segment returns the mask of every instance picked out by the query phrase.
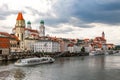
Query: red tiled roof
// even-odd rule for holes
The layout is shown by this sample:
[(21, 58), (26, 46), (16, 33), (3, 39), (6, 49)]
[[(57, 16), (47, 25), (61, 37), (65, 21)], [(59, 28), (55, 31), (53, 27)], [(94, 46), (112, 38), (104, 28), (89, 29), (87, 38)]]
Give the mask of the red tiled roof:
[(10, 34), (11, 38), (15, 39), (15, 40), (19, 41), (18, 37), (14, 35), (11, 34), (11, 36)]
[(0, 34), (5, 36), (10, 37), (10, 34), (6, 32), (0, 32)]
[(38, 31), (36, 30), (31, 29), (27, 28), (25, 28), (25, 30), (29, 30), (27, 31), (38, 33)]
[(17, 18), (17, 20), (24, 20), (24, 19), (21, 12), (19, 12)]
[(9, 38), (1, 38), (0, 36), (0, 48), (10, 48), (10, 42)]
[(39, 35), (33, 34), (30, 35), (37, 36)]
[(73, 47), (75, 45), (73, 44), (68, 44), (68, 47)]
[(107, 40), (102, 37), (96, 37), (95, 40), (98, 41), (105, 41)]

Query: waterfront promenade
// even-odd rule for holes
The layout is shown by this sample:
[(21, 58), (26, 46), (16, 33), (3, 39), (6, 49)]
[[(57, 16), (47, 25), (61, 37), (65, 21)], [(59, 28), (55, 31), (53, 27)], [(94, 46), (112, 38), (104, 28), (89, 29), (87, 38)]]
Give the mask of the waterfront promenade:
[[(67, 57), (80, 56), (87, 56), (90, 54), (87, 52), (83, 52), (75, 53), (71, 53), (67, 51), (66, 52), (62, 52), (50, 53), (44, 53), (40, 52), (42, 53), (38, 52), (37, 53), (29, 52), (25, 52), (15, 53), (11, 53), (8, 55), (0, 55), (0, 60), (6, 60), (7, 61), (20, 59), (29, 58), (36, 57), (49, 56), (54, 58), (59, 57)], [(107, 53), (108, 51), (109, 55), (117, 53), (119, 53), (120, 51), (116, 50), (115, 51), (113, 50), (108, 50)], [(105, 53), (103, 52), (99, 55), (105, 55)]]
[(90, 54), (84, 52), (76, 53), (63, 52), (51, 53), (43, 53), (37, 52), (39, 53), (26, 52), (22, 52), (20, 53), (12, 53), (8, 55), (0, 55), (0, 60), (5, 60), (9, 61), (10, 60), (14, 60), (26, 58), (38, 57), (47, 56), (54, 57), (52, 58), (59, 57), (65, 57), (78, 56), (85, 56)]

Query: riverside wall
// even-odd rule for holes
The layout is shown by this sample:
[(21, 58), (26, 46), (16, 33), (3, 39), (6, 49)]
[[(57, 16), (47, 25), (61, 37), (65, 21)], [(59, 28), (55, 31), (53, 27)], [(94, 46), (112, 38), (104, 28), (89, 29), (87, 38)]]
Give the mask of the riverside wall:
[(62, 52), (58, 52), (54, 53), (43, 53), (45, 54), (41, 53), (14, 53), (7, 55), (2, 55), (1, 53), (0, 58), (0, 60), (9, 60), (7, 61), (12, 60), (14, 60), (27, 58), (40, 57), (45, 56), (49, 56), (54, 58), (59, 57), (66, 57), (79, 56), (86, 56), (90, 54), (86, 53), (82, 53), (84, 52), (76, 53), (71, 53), (67, 52), (61, 53)]

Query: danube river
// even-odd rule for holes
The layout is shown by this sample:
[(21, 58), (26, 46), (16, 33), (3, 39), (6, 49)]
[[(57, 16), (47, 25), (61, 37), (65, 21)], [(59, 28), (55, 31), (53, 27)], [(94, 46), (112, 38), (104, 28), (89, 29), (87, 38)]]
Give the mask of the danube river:
[(56, 63), (49, 64), (45, 64), (32, 66), (26, 67), (16, 67), (12, 64), (15, 62), (0, 62), (0, 80), (120, 80), (120, 56), (110, 55), (108, 56), (95, 56), (75, 57), (71, 57), (57, 58), (55, 62)]

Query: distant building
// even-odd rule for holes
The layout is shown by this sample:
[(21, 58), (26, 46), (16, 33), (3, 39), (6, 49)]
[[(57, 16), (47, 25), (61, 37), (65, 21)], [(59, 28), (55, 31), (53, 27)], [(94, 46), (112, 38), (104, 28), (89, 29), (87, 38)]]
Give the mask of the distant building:
[(39, 40), (38, 42), (34, 43), (34, 52), (59, 52), (60, 50), (60, 46), (58, 42), (50, 40)]
[(68, 44), (68, 51), (71, 53), (77, 53), (81, 51), (81, 46), (79, 45), (72, 44)]
[(19, 43), (19, 47), (21, 50), (21, 52), (29, 50), (30, 51), (31, 51), (32, 45), (36, 42), (38, 41), (40, 36), (45, 36), (45, 31), (44, 22), (42, 19), (40, 23), (40, 29), (42, 30), (38, 30), (32, 29), (31, 24), (30, 20), (29, 22), (28, 20), (27, 25), (26, 27), (25, 21), (21, 12), (19, 12), (17, 17), (15, 27), (13, 29), (13, 33), (14, 33), (17, 38), (18, 36)]
[(68, 51), (68, 44), (70, 43), (69, 39), (66, 39), (63, 38), (59, 39), (60, 48), (60, 52), (64, 52)]
[(10, 43), (9, 34), (5, 32), (0, 32), (0, 55), (9, 55), (10, 51)]
[(39, 31), (40, 29), (39, 34), (39, 36), (42, 36), (40, 37), (45, 36), (45, 30), (44, 21), (42, 20), (41, 19), (40, 24)]
[(107, 43), (106, 45), (108, 50), (111, 49), (115, 48), (115, 45), (111, 43)]
[(105, 44), (106, 44), (105, 34), (106, 33), (102, 32), (102, 36), (100, 37), (95, 37), (94, 39), (90, 39), (88, 42), (89, 46), (88, 44), (89, 50), (89, 51), (93, 50), (102, 49), (104, 48), (105, 50), (106, 46)]
[(18, 36), (17, 38), (14, 34), (10, 34), (10, 39), (9, 37), (10, 41), (10, 50), (11, 54), (13, 52), (20, 52), (21, 48), (20, 50), (20, 44), (19, 46), (20, 43), (19, 38), (18, 40)]

